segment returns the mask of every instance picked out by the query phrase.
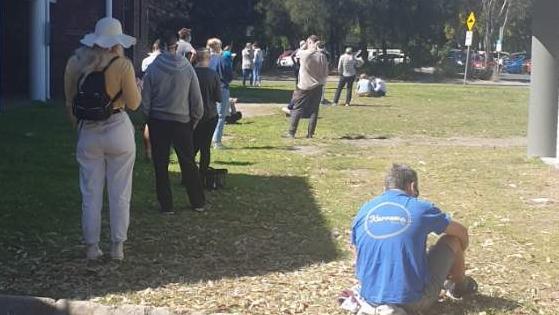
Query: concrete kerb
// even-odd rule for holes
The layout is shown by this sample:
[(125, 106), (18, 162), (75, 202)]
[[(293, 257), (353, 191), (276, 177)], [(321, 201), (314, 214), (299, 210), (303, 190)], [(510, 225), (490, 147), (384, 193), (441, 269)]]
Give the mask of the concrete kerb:
[(67, 300), (63, 299), (58, 301), (48, 298), (25, 296), (20, 296), (0, 295), (0, 315), (174, 315), (176, 313), (167, 308), (163, 308), (146, 306), (127, 305), (115, 306), (107, 306), (92, 302)]

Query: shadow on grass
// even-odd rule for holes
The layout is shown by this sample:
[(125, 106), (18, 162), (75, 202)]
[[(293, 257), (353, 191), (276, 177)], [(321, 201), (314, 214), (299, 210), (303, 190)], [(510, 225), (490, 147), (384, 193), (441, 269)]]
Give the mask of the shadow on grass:
[[(3, 197), (0, 210), (0, 293), (79, 299), (110, 294), (120, 294), (164, 286), (173, 283), (189, 283), (226, 278), (263, 275), (272, 272), (294, 271), (311, 264), (331, 261), (339, 255), (305, 177), (259, 176), (240, 174), (228, 174), (226, 181), (227, 189), (208, 193), (209, 210), (203, 214), (188, 210), (185, 189), (179, 185), (179, 174), (172, 173), (173, 189), (177, 216), (161, 216), (155, 198), (152, 164), (137, 158), (135, 169), (129, 240), (125, 246), (126, 259), (122, 264), (108, 261), (87, 264), (84, 259), (84, 246), (80, 244), (80, 198), (74, 150), (76, 136), (65, 123), (62, 109), (33, 109), (16, 110), (0, 118), (0, 141), (7, 145), (0, 147), (0, 187)], [(108, 254), (108, 212), (105, 205), (101, 248)]]
[(241, 150), (275, 150), (290, 151), (294, 151), (295, 149), (294, 147), (290, 146), (247, 146), (239, 148)]
[(483, 312), (492, 313), (491, 311), (505, 312), (507, 313), (513, 311), (521, 306), (518, 302), (500, 297), (495, 297), (484, 295), (477, 295), (475, 296), (463, 301), (445, 301), (437, 304), (428, 312), (424, 315), (448, 314), (457, 315), (464, 315)]
[(224, 165), (241, 166), (250, 166), (256, 164), (252, 162), (240, 161), (213, 161), (212, 164)]
[(349, 107), (365, 107), (382, 108), (392, 108), (393, 106), (394, 105), (389, 105), (371, 104), (356, 104), (352, 103)]
[(234, 95), (234, 97), (238, 98), (240, 103), (259, 103), (288, 104), (291, 98), (293, 90), (286, 89), (268, 88), (267, 87), (255, 88), (231, 87), (231, 95)]

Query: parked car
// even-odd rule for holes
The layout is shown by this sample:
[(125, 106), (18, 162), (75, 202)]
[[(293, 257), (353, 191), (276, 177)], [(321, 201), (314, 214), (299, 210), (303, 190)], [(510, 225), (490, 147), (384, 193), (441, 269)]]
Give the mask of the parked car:
[(465, 66), (467, 55), (463, 50), (456, 49), (452, 49), (448, 54), (444, 62), (446, 65), (451, 67), (457, 70), (458, 71), (463, 71)]
[[(503, 71), (508, 73), (515, 74), (519, 74), (528, 72), (531, 72), (531, 61), (528, 55), (524, 51), (519, 53), (515, 53), (511, 54), (509, 58), (504, 63), (503, 67)], [(530, 70), (528, 67), (528, 61), (530, 60), (529, 65)]]
[(486, 61), (486, 54), (474, 53), (471, 57), (470, 62), (470, 66), (472, 77), (484, 80), (489, 80), (492, 76), (497, 63), (490, 55)]
[(408, 57), (403, 54), (382, 54), (376, 56), (372, 58), (371, 62), (378, 64), (398, 64), (407, 63), (410, 61), (409, 57)]
[(289, 68), (294, 66), (294, 64), (292, 56), (294, 53), (294, 51), (292, 50), (285, 50), (278, 58), (276, 63), (278, 67)]

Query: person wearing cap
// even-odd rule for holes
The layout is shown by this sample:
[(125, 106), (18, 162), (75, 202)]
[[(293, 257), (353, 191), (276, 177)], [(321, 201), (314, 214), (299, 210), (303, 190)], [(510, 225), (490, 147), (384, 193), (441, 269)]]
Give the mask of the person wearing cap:
[(347, 85), (345, 106), (349, 106), (351, 102), (352, 96), (353, 83), (356, 77), (356, 68), (361, 67), (364, 63), (363, 59), (359, 56), (361, 52), (360, 50), (354, 55), (351, 47), (347, 47), (344, 54), (340, 57), (338, 67), (338, 72), (340, 77), (336, 92), (333, 101), (335, 107), (338, 103), (342, 89)]
[(156, 190), (157, 198), (161, 207), (160, 211), (164, 214), (175, 214), (169, 176), (169, 153), (172, 145), (177, 155), (187, 193), (193, 210), (203, 213), (205, 204), (205, 198), (200, 179), (198, 169), (194, 160), (193, 137), (193, 131), (203, 115), (204, 108), (198, 79), (192, 65), (183, 57), (176, 54), (177, 44), (177, 37), (172, 33), (166, 33), (161, 40), (161, 53), (149, 67), (145, 75), (142, 93), (142, 111), (147, 118), (147, 122), (152, 150), (152, 158), (155, 171)]
[[(124, 55), (123, 48), (128, 48), (136, 43), (136, 39), (122, 33), (121, 23), (113, 18), (107, 17), (99, 20), (96, 24), (94, 33), (88, 34), (80, 41), (84, 46), (76, 50), (74, 55), (67, 62), (64, 79), (67, 112), (72, 124), (78, 127), (78, 138), (76, 152), (76, 157), (79, 167), (80, 188), (82, 197), (82, 224), (83, 236), (86, 246), (86, 259), (95, 260), (103, 255), (99, 247), (101, 228), (101, 213), (103, 205), (103, 194), (105, 181), (107, 185), (110, 215), (111, 240), (112, 244), (110, 252), (113, 259), (121, 260), (124, 258), (123, 243), (127, 240), (132, 182), (132, 176), (136, 153), (133, 125), (124, 109), (136, 110), (141, 103), (141, 95), (137, 85), (133, 64)], [(79, 79), (95, 71), (103, 71), (105, 68), (105, 90), (109, 97), (114, 98), (117, 94), (122, 93), (113, 103), (113, 114), (105, 121), (91, 121), (83, 120), (78, 123), (72, 111), (73, 101), (78, 91)]]
[(323, 91), (323, 86), (326, 82), (328, 74), (328, 64), (326, 56), (318, 48), (320, 44), (319, 38), (315, 35), (311, 35), (307, 40), (306, 44), (303, 49), (299, 51), (300, 65), (299, 77), (297, 87), (293, 93), (290, 105), (290, 124), (288, 132), (284, 137), (291, 138), (295, 138), (300, 118), (308, 118), (309, 122), (307, 134), (307, 138), (312, 138), (315, 132), (318, 118), (319, 107)]
[(177, 45), (176, 54), (184, 57), (188, 59), (192, 64), (196, 57), (196, 51), (191, 44), (191, 29), (186, 28), (182, 28), (182, 29), (178, 31), (179, 41), (178, 39)]
[(216, 38), (210, 38), (207, 42), (207, 47), (210, 52), (210, 61), (208, 67), (218, 73), (220, 79), (221, 95), (221, 102), (217, 105), (218, 113), (218, 122), (212, 139), (213, 145), (215, 149), (223, 149), (225, 148), (222, 143), (223, 132), (227, 115), (230, 110), (230, 105), (229, 100), (230, 96), (229, 85), (233, 78), (233, 70), (230, 63), (222, 56), (222, 43), (220, 39)]
[(254, 77), (253, 73), (254, 61), (254, 52), (253, 47), (251, 43), (246, 43), (245, 47), (242, 51), (242, 64), (241, 64), (243, 76), (243, 86), (246, 86), (246, 81), (249, 80), (251, 87), (254, 83)]

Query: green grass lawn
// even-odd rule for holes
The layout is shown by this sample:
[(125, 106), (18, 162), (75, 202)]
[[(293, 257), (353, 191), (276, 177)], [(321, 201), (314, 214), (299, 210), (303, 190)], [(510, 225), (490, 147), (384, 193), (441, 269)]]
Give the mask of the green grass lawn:
[[(540, 162), (526, 157), (525, 141), (527, 118), (528, 89), (520, 88), (414, 84), (390, 84), (387, 98), (355, 99), (352, 107), (322, 107), (315, 140), (303, 140), (307, 121), (301, 123), (298, 140), (279, 138), (287, 127), (287, 119), (281, 114), (243, 119), (241, 124), (225, 126), (227, 150), (213, 152), (214, 167), (228, 168), (227, 189), (209, 193), (210, 210), (202, 214), (191, 212), (179, 178), (177, 162), (172, 163), (174, 197), (179, 214), (165, 218), (157, 212), (152, 165), (144, 159), (138, 132), (138, 158), (136, 162), (129, 239), (126, 245), (126, 260), (121, 264), (109, 262), (86, 264), (81, 243), (79, 188), (74, 151), (75, 137), (59, 105), (36, 105), (0, 113), (0, 293), (38, 295), (59, 298), (89, 299), (110, 304), (140, 303), (172, 307), (186, 312), (257, 314), (341, 314), (334, 300), (341, 289), (352, 285), (352, 263), (347, 247), (351, 220), (361, 204), (382, 191), (384, 171), (394, 162), (407, 162), (419, 171), (422, 194), (469, 227), (471, 235), (467, 273), (478, 279), (481, 293), (470, 301), (439, 303), (432, 314), (559, 314), (559, 214), (557, 210), (559, 173)], [(288, 102), (293, 82), (267, 82), (261, 89), (233, 87), (231, 93), (243, 103), (268, 105)], [(108, 246), (108, 212), (104, 211), (103, 247)], [(549, 203), (534, 203), (533, 198), (550, 198)], [(327, 98), (332, 100), (333, 84), (327, 88)]]

